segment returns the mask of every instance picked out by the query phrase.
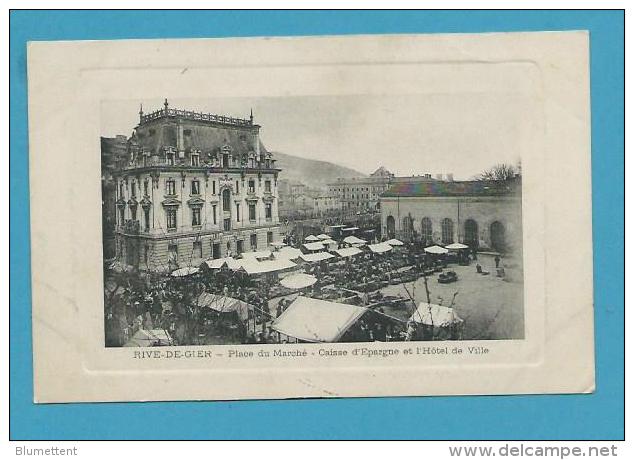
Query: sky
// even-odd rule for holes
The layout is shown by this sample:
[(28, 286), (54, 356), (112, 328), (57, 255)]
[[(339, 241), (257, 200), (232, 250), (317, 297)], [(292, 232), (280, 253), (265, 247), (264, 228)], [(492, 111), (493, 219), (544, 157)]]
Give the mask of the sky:
[[(301, 157), (332, 162), (368, 174), (382, 165), (397, 175), (440, 174), (453, 174), (456, 179), (469, 179), (495, 164), (504, 163), (516, 164), (522, 156), (521, 147), (535, 128), (527, 116), (534, 108), (530, 99), (519, 93), (459, 93), (371, 96), (362, 95), (340, 96), (304, 96), (300, 97), (187, 99), (169, 100), (170, 107), (248, 118), (252, 108), (256, 123), (261, 125), (260, 137), (267, 149)], [(146, 113), (162, 107), (163, 99), (147, 100), (110, 100), (102, 102), (101, 132), (103, 136), (130, 135), (137, 123), (140, 103)]]

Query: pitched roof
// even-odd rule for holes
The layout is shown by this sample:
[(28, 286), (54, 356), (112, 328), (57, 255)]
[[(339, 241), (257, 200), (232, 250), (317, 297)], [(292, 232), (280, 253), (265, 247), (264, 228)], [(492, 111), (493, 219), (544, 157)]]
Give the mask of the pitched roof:
[(393, 174), (383, 166), (380, 166), (376, 171), (371, 174), (372, 177), (381, 176), (392, 176)]
[(412, 182), (395, 184), (381, 195), (384, 197), (441, 197), (464, 196), (505, 196), (517, 194), (521, 192), (521, 178), (508, 181), (447, 181), (425, 182)]
[(353, 324), (366, 312), (368, 308), (299, 296), (272, 324), (273, 329), (286, 335), (310, 342), (337, 342)]

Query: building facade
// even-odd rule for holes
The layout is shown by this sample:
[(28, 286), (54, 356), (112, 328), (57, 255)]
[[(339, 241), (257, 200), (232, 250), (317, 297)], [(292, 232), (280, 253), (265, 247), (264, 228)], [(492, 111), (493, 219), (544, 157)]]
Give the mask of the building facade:
[(281, 179), (278, 182), (278, 201), (279, 215), (281, 219), (285, 219), (312, 216), (314, 210), (314, 198), (320, 194), (320, 190), (315, 190), (300, 182)]
[(125, 161), (128, 156), (128, 140), (127, 136), (121, 135), (113, 137), (101, 137), (101, 170), (102, 200), (102, 227), (103, 255), (104, 259), (110, 259), (116, 256), (115, 250), (116, 203), (116, 182), (114, 175), (122, 161)]
[(206, 259), (222, 257), (256, 249), (263, 249), (279, 239), (279, 226), (277, 196), (277, 180), (280, 170), (275, 167), (275, 161), (259, 140), (259, 126), (253, 122), (253, 115), (245, 119), (173, 109), (166, 100), (163, 108), (149, 114), (139, 113), (139, 122), (128, 142), (129, 155), (113, 175), (116, 185), (116, 256), (121, 265), (151, 271), (168, 271), (185, 266), (196, 266)]
[(440, 181), (429, 183), (402, 183), (392, 187), (381, 196), (381, 218), (382, 234), (388, 238), (396, 238), (406, 241), (419, 241), (427, 246), (434, 244), (444, 245), (458, 242), (483, 250), (492, 250), (500, 252), (522, 252), (521, 177), (508, 181)]
[(385, 167), (381, 166), (368, 177), (339, 178), (334, 182), (328, 184), (328, 194), (339, 197), (341, 204), (341, 208), (345, 211), (380, 211), (380, 196), (395, 184), (415, 182), (432, 182), (436, 180), (432, 178), (431, 174), (427, 174), (419, 176), (410, 176), (398, 177), (386, 169)]
[(319, 195), (313, 198), (313, 215), (318, 216), (327, 216), (340, 213), (342, 209), (342, 203), (338, 195), (332, 195), (326, 194), (324, 195)]
[(391, 181), (395, 176), (382, 166), (373, 173), (367, 177), (338, 178), (335, 182), (327, 184), (329, 196), (337, 196), (343, 210), (366, 211), (374, 211), (378, 210), (379, 196), (389, 188)]

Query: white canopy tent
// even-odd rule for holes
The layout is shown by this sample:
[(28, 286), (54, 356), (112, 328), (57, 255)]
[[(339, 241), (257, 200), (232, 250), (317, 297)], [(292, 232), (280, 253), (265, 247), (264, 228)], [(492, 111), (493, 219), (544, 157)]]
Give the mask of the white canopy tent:
[(237, 312), (239, 317), (243, 320), (247, 320), (249, 309), (253, 310), (253, 306), (245, 302), (238, 299), (210, 293), (204, 292), (198, 296), (198, 304), (200, 307), (209, 308), (221, 313), (228, 313), (233, 311)]
[(270, 245), (275, 248), (279, 248), (287, 246), (286, 243), (280, 242), (282, 241), (278, 241), (276, 242), (272, 242)]
[(374, 253), (375, 253), (379, 254), (388, 252), (392, 250), (393, 248), (389, 244), (385, 243), (378, 243), (376, 244), (368, 245), (368, 248)]
[(304, 240), (308, 242), (312, 242), (319, 241), (319, 238), (311, 234), (311, 235), (306, 236)]
[(410, 318), (411, 321), (421, 324), (438, 327), (445, 327), (455, 323), (460, 323), (464, 321), (458, 316), (453, 308), (451, 308), (435, 304), (420, 303), (417, 309)]
[(331, 254), (327, 252), (316, 252), (318, 253), (303, 254), (299, 257), (303, 260), (310, 263), (319, 262), (334, 258), (334, 255)]
[(337, 253), (339, 256), (343, 258), (348, 257), (352, 257), (359, 254), (362, 254), (363, 252), (362, 250), (356, 247), (346, 247), (348, 248), (343, 248), (334, 250), (333, 252)]
[(210, 259), (206, 260), (205, 262), (210, 269), (221, 269), (224, 265), (231, 270), (238, 270), (241, 266), (241, 262), (231, 257), (226, 257), (228, 258)]
[(333, 246), (337, 246), (338, 244), (337, 242), (331, 239), (326, 239), (328, 240), (322, 240), (321, 242), (323, 245), (328, 247)]
[(368, 309), (362, 307), (299, 296), (272, 324), (273, 329), (285, 335), (309, 342), (337, 342), (345, 333)]
[(437, 254), (435, 255), (447, 254), (449, 251), (446, 249), (437, 245), (433, 245), (425, 248), (424, 251), (430, 254)]
[(404, 244), (403, 242), (397, 239), (391, 239), (385, 242), (385, 243), (393, 247), (399, 246), (403, 246)]
[(322, 234), (317, 235), (317, 237), (315, 237), (319, 239), (320, 240), (326, 240), (330, 239), (330, 236), (322, 233)]
[(252, 275), (279, 272), (296, 267), (296, 264), (289, 260), (283, 259), (270, 260), (258, 261), (254, 259), (245, 259), (242, 263), (242, 268), (247, 274)]
[(317, 282), (317, 278), (315, 276), (303, 273), (297, 273), (284, 277), (280, 282), (281, 285), (290, 289), (301, 289), (312, 286)]
[(165, 346), (171, 345), (172, 341), (167, 331), (160, 329), (153, 329), (149, 330), (143, 329), (139, 329), (124, 345), (124, 347), (142, 347)]
[(199, 272), (199, 268), (195, 267), (183, 267), (173, 271), (171, 274), (172, 277), (184, 277), (195, 274)]
[(302, 253), (299, 249), (288, 246), (282, 248), (274, 253), (275, 258), (279, 260), (291, 260), (296, 259), (300, 257)]
[(326, 248), (322, 242), (310, 242), (312, 243), (307, 243), (303, 244), (304, 248), (305, 248), (310, 251), (320, 251)]
[(261, 251), (255, 251), (245, 252), (241, 254), (242, 258), (245, 259), (249, 259), (249, 258), (261, 260), (259, 259), (267, 259), (271, 257), (272, 253), (271, 251), (267, 250), (263, 250)]
[(344, 238), (343, 241), (345, 243), (353, 245), (356, 244), (364, 244), (367, 242), (366, 241), (357, 237), (353, 235), (351, 235)]
[(445, 248), (451, 250), (456, 250), (467, 249), (470, 247), (466, 245), (461, 243), (451, 243), (453, 244), (446, 245)]

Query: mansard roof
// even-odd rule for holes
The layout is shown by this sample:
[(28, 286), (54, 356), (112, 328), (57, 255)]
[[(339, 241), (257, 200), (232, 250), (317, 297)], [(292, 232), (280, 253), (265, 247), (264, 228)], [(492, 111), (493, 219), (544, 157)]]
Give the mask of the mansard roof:
[(186, 152), (196, 149), (205, 154), (215, 154), (225, 149), (236, 155), (242, 155), (255, 152), (259, 146), (260, 153), (269, 154), (259, 139), (258, 133), (260, 126), (253, 123), (253, 118), (247, 119), (176, 109), (169, 107), (166, 100), (164, 108), (148, 114), (140, 113), (140, 121), (131, 140), (132, 143), (151, 153), (161, 154), (166, 147), (176, 147), (179, 143), (179, 136), (182, 136), (182, 144)]

